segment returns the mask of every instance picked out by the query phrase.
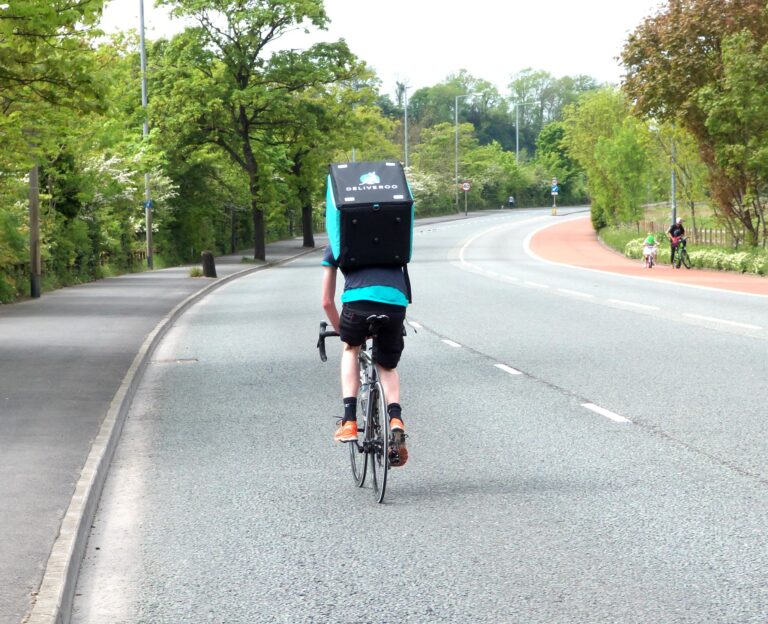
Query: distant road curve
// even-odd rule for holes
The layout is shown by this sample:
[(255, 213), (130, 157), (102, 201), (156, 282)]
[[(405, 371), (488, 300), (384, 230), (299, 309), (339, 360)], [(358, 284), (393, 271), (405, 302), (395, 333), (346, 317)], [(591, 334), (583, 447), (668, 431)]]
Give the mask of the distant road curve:
[(528, 248), (531, 254), (544, 261), (598, 271), (622, 274), (647, 279), (676, 282), (694, 286), (747, 293), (755, 295), (768, 296), (768, 278), (760, 276), (700, 269), (674, 269), (669, 265), (660, 264), (649, 270), (645, 268), (639, 260), (632, 260), (604, 246), (598, 239), (591, 225), (589, 217), (580, 217), (545, 226), (532, 234), (528, 241)]

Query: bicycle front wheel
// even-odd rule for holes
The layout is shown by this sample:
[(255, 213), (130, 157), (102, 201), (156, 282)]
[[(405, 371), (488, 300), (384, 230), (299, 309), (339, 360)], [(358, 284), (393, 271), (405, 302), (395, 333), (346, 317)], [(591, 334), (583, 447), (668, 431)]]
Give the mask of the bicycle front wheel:
[(374, 402), (371, 411), (369, 425), (371, 429), (371, 448), (370, 459), (371, 477), (374, 495), (378, 503), (382, 502), (385, 494), (389, 464), (389, 449), (390, 429), (385, 397), (381, 384), (377, 382), (370, 400)]
[(680, 260), (685, 267), (686, 269), (690, 269), (691, 267), (690, 257), (689, 256), (687, 250), (683, 249), (681, 253), (680, 254)]

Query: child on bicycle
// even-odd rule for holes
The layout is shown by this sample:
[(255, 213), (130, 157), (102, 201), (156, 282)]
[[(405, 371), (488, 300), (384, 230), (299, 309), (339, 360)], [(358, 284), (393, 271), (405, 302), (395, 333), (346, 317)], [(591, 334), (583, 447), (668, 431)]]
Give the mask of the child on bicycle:
[(654, 236), (649, 232), (646, 238), (643, 243), (643, 254), (644, 262), (647, 266), (649, 257), (652, 258), (654, 264), (656, 263), (656, 259), (658, 246)]

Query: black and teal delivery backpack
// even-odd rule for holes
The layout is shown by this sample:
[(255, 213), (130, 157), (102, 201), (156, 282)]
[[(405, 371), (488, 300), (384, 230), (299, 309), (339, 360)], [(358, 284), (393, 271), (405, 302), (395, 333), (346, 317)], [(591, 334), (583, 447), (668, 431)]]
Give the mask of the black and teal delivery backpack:
[(326, 197), (326, 228), (332, 253), (343, 272), (370, 266), (403, 266), (408, 286), (408, 297), (410, 301), (410, 286), (407, 273), (407, 263), (411, 260), (412, 252), (414, 215), (414, 202), (402, 165), (395, 161), (367, 161), (330, 164)]

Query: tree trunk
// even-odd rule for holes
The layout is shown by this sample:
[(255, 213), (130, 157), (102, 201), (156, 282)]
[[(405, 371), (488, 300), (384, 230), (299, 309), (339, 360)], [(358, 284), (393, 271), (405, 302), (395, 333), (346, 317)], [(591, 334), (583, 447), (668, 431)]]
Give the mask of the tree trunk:
[(254, 259), (264, 261), (266, 260), (264, 218), (263, 211), (258, 208), (256, 199), (252, 197), (252, 211), (254, 230)]
[(247, 160), (248, 164), (249, 186), (253, 224), (254, 260), (266, 261), (264, 218), (263, 210), (259, 209), (259, 202), (257, 166), (250, 152)]
[[(301, 208), (301, 214), (303, 238), (303, 247), (315, 248), (313, 232), (312, 205), (311, 198), (311, 194), (305, 186), (300, 183), (298, 191), (298, 196)], [(303, 165), (302, 157), (305, 153), (299, 152), (294, 157), (292, 171), (297, 180), (301, 180)]]
[(29, 233), (30, 239), (29, 243), (30, 251), (30, 293), (32, 298), (39, 298), (41, 295), (41, 277), (42, 269), (40, 243), (39, 199), (39, 170), (37, 164), (30, 170), (29, 179)]
[(312, 208), (311, 204), (308, 206), (302, 206), (302, 218), (303, 240), (303, 247), (315, 248), (315, 243), (313, 233), (313, 221)]
[(304, 190), (300, 194), (301, 200), (303, 243), (304, 247), (314, 248), (315, 246), (313, 231), (313, 212), (310, 194)]

